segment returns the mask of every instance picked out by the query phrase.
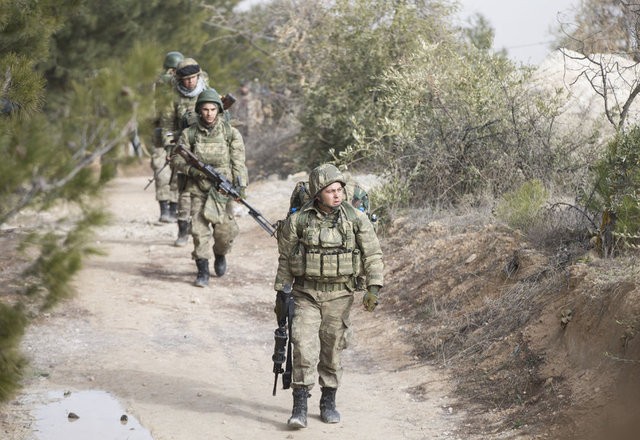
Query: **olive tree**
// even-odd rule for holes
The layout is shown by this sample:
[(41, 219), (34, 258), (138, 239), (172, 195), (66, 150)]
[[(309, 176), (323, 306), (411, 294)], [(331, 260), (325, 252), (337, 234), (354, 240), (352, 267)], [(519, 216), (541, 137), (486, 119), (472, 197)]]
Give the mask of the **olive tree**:
[(638, 136), (637, 132), (639, 112), (636, 100), (640, 91), (640, 4), (622, 0), (588, 0), (582, 3), (572, 24), (562, 23), (558, 44), (562, 46), (568, 76), (573, 84), (585, 81), (600, 100), (602, 113), (610, 125), (613, 133), (610, 138), (604, 140), (602, 158), (594, 165), (590, 188), (582, 189), (581, 201), (599, 222), (597, 233), (598, 248), (604, 257), (615, 256), (617, 233), (623, 243), (635, 240), (639, 228), (637, 212), (640, 206), (640, 200), (637, 195), (637, 174), (640, 167), (635, 152)]

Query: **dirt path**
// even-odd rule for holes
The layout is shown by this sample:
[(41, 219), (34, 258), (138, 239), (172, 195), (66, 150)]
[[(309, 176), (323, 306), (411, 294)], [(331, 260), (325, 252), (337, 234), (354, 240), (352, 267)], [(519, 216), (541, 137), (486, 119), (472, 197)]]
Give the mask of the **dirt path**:
[[(22, 345), (32, 365), (21, 396), (6, 407), (9, 412), (2, 427), (7, 440), (41, 439), (45, 433), (34, 432), (33, 409), (39, 397), (56, 390), (103, 390), (115, 396), (132, 416), (151, 432), (154, 440), (251, 439), (324, 439), (328, 436), (344, 439), (453, 439), (461, 416), (451, 396), (448, 382), (439, 370), (413, 364), (398, 334), (398, 326), (384, 314), (384, 306), (371, 315), (358, 308), (353, 313), (355, 337), (351, 348), (345, 352), (343, 385), (336, 396), (343, 422), (335, 425), (322, 424), (318, 414), (319, 388), (312, 390), (308, 429), (291, 432), (285, 424), (291, 409), (291, 391), (279, 389), (276, 397), (272, 397), (273, 299), (272, 284), (276, 268), (276, 243), (241, 208), (238, 219), (241, 233), (228, 260), (228, 273), (222, 278), (213, 278), (208, 290), (191, 286), (196, 268), (190, 257), (191, 242), (187, 248), (172, 247), (177, 226), (156, 224), (158, 210), (151, 191), (142, 191), (148, 177), (116, 178), (108, 192), (109, 205), (115, 219), (112, 225), (99, 231), (97, 239), (105, 255), (90, 258), (76, 280), (78, 295), (55, 309), (30, 327)], [(286, 206), (293, 182), (264, 182), (250, 186), (248, 201), (272, 221), (279, 217)], [(415, 400), (411, 388), (426, 382), (431, 385), (426, 400)]]

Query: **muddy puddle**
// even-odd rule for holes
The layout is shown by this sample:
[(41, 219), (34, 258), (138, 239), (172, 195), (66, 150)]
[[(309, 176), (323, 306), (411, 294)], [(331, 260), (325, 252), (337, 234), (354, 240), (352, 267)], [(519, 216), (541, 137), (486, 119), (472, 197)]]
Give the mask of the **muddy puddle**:
[(117, 440), (153, 440), (149, 431), (145, 428), (130, 414), (126, 411), (115, 397), (107, 392), (97, 390), (73, 391), (57, 391), (48, 393), (46, 401), (33, 410), (34, 424), (33, 436), (37, 440), (81, 440), (94, 439)]

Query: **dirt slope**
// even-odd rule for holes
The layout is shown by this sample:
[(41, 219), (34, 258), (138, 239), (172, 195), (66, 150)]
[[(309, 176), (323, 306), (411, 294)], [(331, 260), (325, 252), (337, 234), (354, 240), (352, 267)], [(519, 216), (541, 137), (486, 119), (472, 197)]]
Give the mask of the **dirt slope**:
[[(125, 177), (116, 179), (108, 190), (108, 205), (114, 216), (114, 224), (98, 231), (97, 241), (107, 254), (89, 259), (75, 282), (78, 294), (31, 325), (22, 345), (32, 364), (21, 395), (2, 408), (0, 431), (4, 440), (40, 439), (32, 419), (33, 409), (51, 390), (104, 390), (114, 395), (157, 440), (324, 438), (329, 434), (338, 438), (399, 439), (452, 439), (463, 414), (456, 407), (445, 372), (416, 363), (398, 334), (397, 324), (382, 311), (367, 315), (358, 308), (354, 313), (355, 341), (346, 353), (344, 382), (337, 399), (343, 422), (336, 425), (323, 425), (317, 413), (319, 390), (312, 392), (309, 428), (295, 433), (285, 426), (291, 407), (291, 391), (279, 390), (276, 397), (272, 397), (273, 299), (272, 283), (276, 268), (276, 243), (252, 219), (241, 212), (238, 219), (242, 231), (229, 258), (229, 272), (222, 278), (213, 278), (208, 290), (191, 286), (196, 271), (188, 248), (173, 248), (176, 225), (157, 225), (158, 208), (151, 191), (142, 191), (148, 177)], [(263, 182), (250, 186), (249, 201), (268, 218), (274, 220), (282, 213), (294, 182)], [(425, 398), (416, 399), (408, 390), (425, 382), (429, 384)]]

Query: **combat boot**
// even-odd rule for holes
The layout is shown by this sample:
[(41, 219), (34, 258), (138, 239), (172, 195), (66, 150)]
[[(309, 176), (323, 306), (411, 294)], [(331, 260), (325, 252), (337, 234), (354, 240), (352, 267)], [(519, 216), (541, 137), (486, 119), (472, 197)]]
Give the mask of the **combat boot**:
[(320, 408), (321, 418), (323, 422), (328, 423), (336, 423), (340, 422), (340, 413), (336, 410), (335, 399), (337, 388), (322, 387), (321, 389), (322, 393), (320, 401)]
[(310, 396), (306, 388), (293, 388), (293, 407), (292, 414), (287, 423), (289, 427), (296, 428), (306, 428), (307, 424), (307, 398)]
[(177, 210), (178, 204), (175, 202), (169, 202), (169, 214), (171, 222), (174, 223), (177, 221)]
[(188, 242), (189, 232), (189, 221), (185, 220), (178, 220), (178, 236), (174, 244), (177, 247), (181, 247), (186, 246)]
[(210, 275), (209, 270), (209, 259), (196, 259), (196, 265), (198, 270), (197, 277), (194, 283), (195, 286), (200, 287), (204, 287), (208, 286), (209, 282)]
[(167, 201), (159, 201), (160, 211), (160, 215), (159, 222), (164, 223), (172, 223), (171, 219), (169, 202)]
[(224, 255), (221, 255), (215, 254), (214, 267), (215, 272), (218, 277), (220, 277), (224, 275), (226, 271), (227, 266), (226, 263), (226, 259)]

